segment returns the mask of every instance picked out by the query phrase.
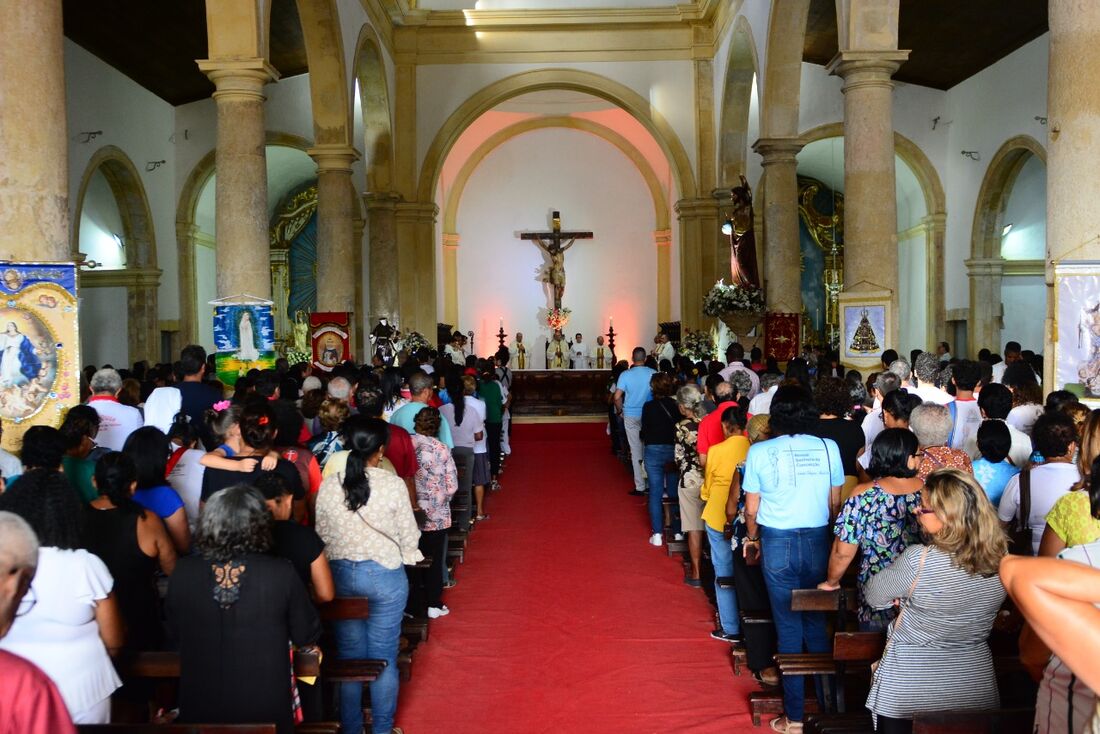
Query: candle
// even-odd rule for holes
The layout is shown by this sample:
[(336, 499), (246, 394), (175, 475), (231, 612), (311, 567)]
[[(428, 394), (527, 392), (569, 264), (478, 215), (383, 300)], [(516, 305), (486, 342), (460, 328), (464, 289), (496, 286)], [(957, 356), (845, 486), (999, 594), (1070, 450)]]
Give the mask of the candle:
[(499, 319), (499, 326), (502, 331), (503, 328), (503, 319), (502, 315)]
[(613, 317), (609, 316), (609, 328), (613, 327)]

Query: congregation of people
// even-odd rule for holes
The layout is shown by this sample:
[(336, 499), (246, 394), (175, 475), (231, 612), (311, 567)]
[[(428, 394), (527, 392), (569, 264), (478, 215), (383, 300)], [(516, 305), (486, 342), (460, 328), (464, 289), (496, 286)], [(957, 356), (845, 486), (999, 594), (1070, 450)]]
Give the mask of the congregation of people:
[[(1009, 341), (1002, 357), (983, 349), (977, 361), (954, 358), (945, 342), (934, 353), (916, 350), (906, 360), (890, 349), (881, 354), (881, 367), (868, 374), (844, 369), (835, 353), (808, 349), (780, 370), (774, 360), (734, 342), (724, 360), (694, 362), (681, 356), (661, 361), (641, 347), (614, 367), (609, 390), (611, 448), (629, 467), (634, 481), (628, 493), (645, 499), (650, 545), (683, 548), (686, 586), (702, 588), (714, 604), (716, 623), (711, 635), (742, 655), (761, 687), (781, 692), (783, 714), (767, 722), (775, 732), (802, 732), (806, 715), (806, 676), (781, 674), (772, 655), (831, 654), (837, 622), (821, 611), (792, 611), (792, 597), (802, 590), (858, 589), (858, 631), (890, 634), (864, 702), (878, 732), (911, 732), (914, 718), (926, 712), (998, 709), (1002, 703), (990, 643), (991, 633), (1016, 639), (1021, 619), (998, 572), (1022, 555), (1069, 559), (1096, 567), (1100, 552), (1100, 415), (1066, 390), (1041, 393), (1042, 358)], [(1025, 684), (1028, 700), (1011, 703), (1035, 707), (1034, 732), (1086, 732), (1098, 700), (1085, 681), (1035, 634), (1050, 612), (1030, 607), (1017, 650), (1038, 684)], [(813, 688), (822, 711), (836, 703), (830, 677), (814, 675)], [(1016, 597), (1053, 577), (1019, 570)], [(764, 640), (743, 622), (749, 616), (770, 618)]]
[[(17, 455), (0, 451), (0, 662), (0, 711), (12, 714), (0, 730), (33, 734), (64, 734), (78, 725), (113, 722), (273, 723), (281, 734), (302, 722), (339, 720), (341, 732), (399, 733), (395, 718), (408, 639), (448, 615), (446, 591), (456, 585), (451, 544), (463, 545), (469, 532), (490, 518), (487, 507), (511, 452), (508, 437), (511, 373), (508, 354), (456, 364), (441, 352), (400, 353), (394, 361), (362, 366), (348, 361), (327, 372), (280, 360), (276, 369), (242, 374), (231, 391), (215, 378), (213, 356), (193, 344), (172, 365), (85, 368), (83, 403), (69, 408), (59, 428), (30, 426)], [(292, 676), (294, 659), (319, 653), (322, 660), (377, 662), (374, 680), (336, 683), (334, 697), (322, 694), (325, 676)], [(178, 686), (156, 686), (152, 680), (126, 674), (143, 653), (178, 651)], [(334, 601), (365, 600), (369, 613), (322, 624), (323, 610)]]

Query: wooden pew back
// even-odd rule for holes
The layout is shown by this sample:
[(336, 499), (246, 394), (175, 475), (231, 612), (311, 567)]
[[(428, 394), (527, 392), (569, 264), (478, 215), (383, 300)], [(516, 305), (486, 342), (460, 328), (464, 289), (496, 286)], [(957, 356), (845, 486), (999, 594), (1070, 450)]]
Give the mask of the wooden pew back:
[(938, 712), (918, 714), (914, 719), (913, 734), (1031, 734), (1034, 720), (1034, 709), (1002, 709), (982, 711), (958, 711)]
[(77, 734), (276, 734), (276, 724), (172, 724), (168, 725), (158, 724), (121, 724), (77, 725)]

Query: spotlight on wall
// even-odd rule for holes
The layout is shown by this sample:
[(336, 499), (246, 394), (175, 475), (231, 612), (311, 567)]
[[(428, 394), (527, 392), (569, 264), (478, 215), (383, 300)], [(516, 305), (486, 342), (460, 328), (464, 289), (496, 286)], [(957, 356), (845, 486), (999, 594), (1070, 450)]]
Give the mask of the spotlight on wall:
[(90, 143), (89, 142), (102, 134), (102, 130), (98, 130), (94, 131), (82, 131), (77, 134), (80, 138), (79, 142), (82, 144)]
[(733, 223), (731, 219), (726, 219), (723, 223), (721, 227), (721, 231), (723, 235), (730, 236), (734, 233), (734, 227)]
[(1012, 231), (1013, 227), (1013, 223), (1007, 223), (1002, 229), (1002, 237), (1006, 236)]
[(150, 172), (154, 171), (158, 168), (166, 163), (165, 159), (158, 161), (148, 161), (145, 168), (146, 172)]
[(980, 154), (976, 151), (972, 151), (962, 150), (961, 155), (971, 160), (976, 161), (981, 161)]

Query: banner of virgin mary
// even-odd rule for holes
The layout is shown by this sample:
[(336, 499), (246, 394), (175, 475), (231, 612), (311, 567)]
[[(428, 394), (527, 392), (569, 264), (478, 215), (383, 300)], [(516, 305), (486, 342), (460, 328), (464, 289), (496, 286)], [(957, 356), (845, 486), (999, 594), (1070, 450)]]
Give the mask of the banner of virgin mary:
[(239, 377), (243, 376), (253, 369), (265, 370), (274, 368), (276, 359), (274, 337), (274, 323), (271, 305), (267, 303), (223, 303), (215, 306), (214, 319), (215, 362), (217, 377), (224, 385), (233, 386)]

